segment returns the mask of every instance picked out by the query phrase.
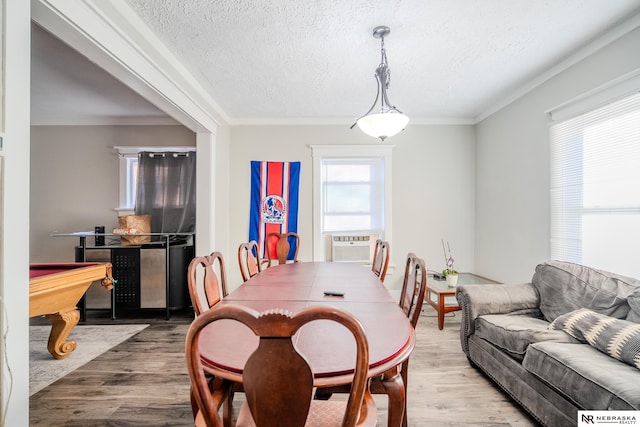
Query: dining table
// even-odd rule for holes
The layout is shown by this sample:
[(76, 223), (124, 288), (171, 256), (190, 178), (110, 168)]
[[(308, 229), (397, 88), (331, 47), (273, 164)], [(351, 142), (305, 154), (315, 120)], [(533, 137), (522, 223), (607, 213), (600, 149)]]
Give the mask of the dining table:
[[(248, 307), (259, 312), (271, 309), (283, 309), (293, 313), (310, 306), (325, 305), (337, 307), (354, 315), (362, 324), (366, 333), (369, 349), (369, 378), (376, 377), (400, 365), (410, 357), (415, 345), (415, 332), (407, 317), (382, 282), (370, 269), (358, 264), (330, 262), (297, 262), (270, 267), (249, 279), (224, 298), (218, 304), (234, 304)], [(314, 375), (314, 387), (338, 386), (351, 383), (355, 364), (355, 342), (352, 335), (343, 326), (328, 320), (318, 320), (303, 326), (293, 338), (296, 346), (309, 362)], [(245, 326), (233, 320), (225, 319), (213, 323), (204, 328), (199, 338), (199, 347), (204, 368), (211, 374), (241, 384), (243, 368), (247, 359), (257, 347), (259, 338)], [(397, 385), (402, 395), (407, 395), (400, 377)], [(399, 414), (404, 411), (404, 401), (397, 403)]]

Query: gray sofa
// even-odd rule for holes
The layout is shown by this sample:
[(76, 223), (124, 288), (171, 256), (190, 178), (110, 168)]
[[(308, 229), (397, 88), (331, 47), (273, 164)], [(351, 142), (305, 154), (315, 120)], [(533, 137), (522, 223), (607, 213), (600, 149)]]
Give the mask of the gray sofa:
[(471, 364), (481, 369), (537, 420), (543, 425), (552, 427), (577, 425), (578, 410), (640, 410), (640, 281), (588, 267), (564, 262), (552, 261), (537, 266), (531, 283), (496, 285), (460, 285), (455, 293), (462, 310), (461, 345)]

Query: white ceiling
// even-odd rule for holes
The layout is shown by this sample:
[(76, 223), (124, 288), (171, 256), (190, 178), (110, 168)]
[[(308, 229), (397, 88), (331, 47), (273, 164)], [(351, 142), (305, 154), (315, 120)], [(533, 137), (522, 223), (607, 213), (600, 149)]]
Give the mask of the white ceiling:
[[(386, 24), (392, 30), (384, 42), (392, 75), (389, 99), (415, 122), (473, 122), (494, 111), (584, 53), (589, 46), (595, 46), (639, 25), (640, 0), (447, 0), (162, 0), (126, 0), (211, 96), (231, 123), (350, 123), (368, 110), (375, 97), (376, 86), (374, 71), (380, 61), (380, 41), (372, 37), (373, 27)], [(32, 62), (32, 123), (49, 123), (97, 118), (161, 121), (163, 113), (122, 84), (38, 27), (34, 27)]]

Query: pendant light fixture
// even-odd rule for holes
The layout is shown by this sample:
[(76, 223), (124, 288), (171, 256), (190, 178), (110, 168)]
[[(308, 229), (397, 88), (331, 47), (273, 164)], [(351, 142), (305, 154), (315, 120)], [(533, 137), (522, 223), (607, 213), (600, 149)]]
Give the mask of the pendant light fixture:
[[(390, 28), (386, 26), (379, 26), (373, 29), (373, 37), (381, 39), (381, 62), (376, 70), (375, 75), (378, 88), (375, 100), (369, 111), (359, 118), (351, 127), (352, 128), (357, 124), (360, 129), (366, 134), (384, 141), (386, 137), (390, 137), (404, 130), (410, 119), (389, 102), (387, 94), (390, 84), (390, 70), (387, 63), (386, 52), (384, 46), (384, 39), (390, 32)], [(376, 107), (380, 99), (379, 111), (373, 112)]]

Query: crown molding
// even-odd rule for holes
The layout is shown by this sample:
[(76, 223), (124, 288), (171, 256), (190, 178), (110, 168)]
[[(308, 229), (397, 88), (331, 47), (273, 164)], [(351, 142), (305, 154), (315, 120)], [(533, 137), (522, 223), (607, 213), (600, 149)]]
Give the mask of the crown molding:
[(476, 117), (473, 122), (478, 123), (525, 95), (537, 87), (551, 79), (601, 49), (639, 27), (640, 27), (640, 13), (637, 13), (605, 33), (594, 39), (589, 43), (536, 78), (518, 88), (498, 101)]
[[(333, 118), (262, 118), (258, 119), (254, 118), (250, 118), (232, 119), (228, 122), (230, 126), (311, 126), (315, 125), (320, 126), (334, 125), (339, 126), (351, 126), (355, 122), (354, 118), (341, 118), (335, 117)], [(422, 118), (411, 118), (407, 127), (414, 125), (474, 125), (476, 122), (474, 118), (468, 117), (444, 117)]]

